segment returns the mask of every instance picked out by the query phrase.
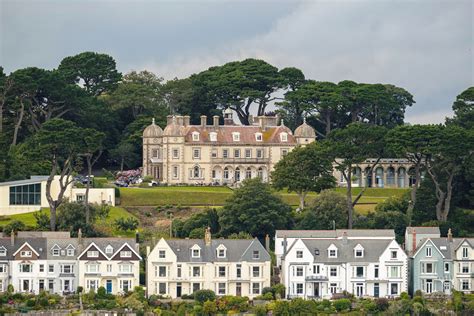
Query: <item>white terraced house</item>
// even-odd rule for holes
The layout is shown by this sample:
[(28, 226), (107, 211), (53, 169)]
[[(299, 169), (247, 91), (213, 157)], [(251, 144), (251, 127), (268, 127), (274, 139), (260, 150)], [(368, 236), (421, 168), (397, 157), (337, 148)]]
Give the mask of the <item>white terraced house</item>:
[(335, 294), (347, 291), (359, 297), (397, 297), (403, 292), (408, 292), (408, 275), (407, 256), (395, 239), (349, 238), (344, 233), (342, 238), (330, 238), (298, 239), (291, 244), (281, 259), (281, 283), (285, 285), (288, 298), (300, 297), (305, 298), (330, 298)]
[(264, 287), (269, 287), (271, 279), (271, 258), (267, 251), (257, 239), (244, 240), (230, 239), (221, 239), (211, 240), (211, 235), (208, 228), (204, 240), (198, 239), (161, 239), (147, 256), (147, 286), (148, 296), (155, 295), (160, 295), (172, 298), (178, 298), (185, 294), (191, 294), (197, 290), (206, 289), (213, 290), (218, 296), (227, 295), (247, 296), (251, 299), (261, 294)]

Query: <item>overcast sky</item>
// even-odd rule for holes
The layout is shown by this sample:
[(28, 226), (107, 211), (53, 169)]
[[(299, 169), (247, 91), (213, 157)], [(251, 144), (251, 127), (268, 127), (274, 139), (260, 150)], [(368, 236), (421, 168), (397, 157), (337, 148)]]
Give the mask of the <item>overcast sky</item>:
[(474, 84), (473, 62), (473, 4), (472, 0), (364, 1), (198, 1), (68, 1), (60, 0), (12, 1), (0, 0), (0, 64), (9, 72), (22, 67), (34, 66), (52, 69), (57, 67), (62, 58), (85, 51), (107, 52), (116, 59), (119, 70), (123, 72), (147, 69), (167, 79), (182, 78), (211, 66), (250, 57), (260, 58), (280, 68), (291, 66), (298, 67), (311, 79), (337, 82), (345, 79), (371, 83), (390, 83), (405, 88), (415, 96), (416, 104), (406, 112), (407, 121), (414, 123), (432, 123), (443, 122), (445, 117), (451, 115), (451, 105), (456, 95)]

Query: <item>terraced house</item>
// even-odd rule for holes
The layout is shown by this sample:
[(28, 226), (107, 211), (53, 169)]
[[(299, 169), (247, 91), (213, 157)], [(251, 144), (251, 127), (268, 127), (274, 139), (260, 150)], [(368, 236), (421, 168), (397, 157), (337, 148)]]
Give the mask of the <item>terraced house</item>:
[(346, 291), (360, 297), (397, 297), (408, 290), (408, 264), (406, 254), (394, 238), (348, 238), (348, 232), (342, 232), (342, 237), (310, 238), (298, 238), (292, 243), (281, 258), (281, 281), (285, 286), (289, 298), (299, 297), (304, 298), (330, 298), (339, 293)]
[(96, 290), (102, 285), (108, 293), (117, 294), (126, 292), (139, 285), (139, 267), (141, 258), (138, 253), (138, 244), (134, 239), (112, 238), (82, 238), (80, 231), (78, 238), (71, 238), (69, 232), (18, 232), (17, 236), (5, 237), (0, 238), (0, 291), (5, 291), (10, 283), (16, 292), (28, 292), (37, 294), (42, 291), (46, 291), (63, 295), (75, 292), (78, 286), (82, 286), (86, 291)]
[(204, 240), (198, 239), (161, 239), (147, 256), (147, 287), (148, 295), (160, 295), (172, 298), (180, 297), (185, 294), (191, 294), (197, 290), (206, 289), (213, 290), (218, 295), (229, 295), (246, 296), (251, 299), (261, 294), (264, 287), (270, 286), (271, 262), (270, 255), (257, 239), (243, 240), (218, 239), (212, 240), (210, 230), (207, 229)]

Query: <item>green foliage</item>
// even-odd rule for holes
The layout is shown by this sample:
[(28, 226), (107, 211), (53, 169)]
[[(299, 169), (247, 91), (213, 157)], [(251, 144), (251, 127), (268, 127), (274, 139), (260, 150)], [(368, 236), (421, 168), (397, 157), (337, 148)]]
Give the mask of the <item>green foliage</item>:
[(194, 299), (201, 304), (207, 301), (214, 301), (216, 298), (214, 291), (210, 290), (198, 290), (193, 293), (194, 295)]
[(244, 180), (242, 186), (235, 190), (231, 198), (227, 201), (220, 214), (219, 221), (221, 228), (221, 234), (225, 236), (242, 231), (247, 232), (253, 236), (263, 237), (267, 234), (273, 236), (276, 229), (281, 229), (288, 228), (291, 224), (291, 207), (286, 204), (277, 196), (272, 193), (269, 185), (265, 183), (259, 178)]
[(338, 312), (346, 311), (351, 309), (351, 301), (348, 299), (342, 298), (344, 299), (339, 299), (334, 301), (333, 304), (335, 308)]
[(336, 228), (346, 228), (348, 219), (346, 199), (343, 195), (334, 191), (326, 190), (320, 193), (314, 200), (310, 207), (306, 209), (297, 216), (298, 221), (296, 225), (297, 229), (333, 229), (333, 221), (335, 221)]
[(3, 227), (3, 232), (6, 236), (10, 236), (12, 232), (16, 232), (25, 230), (26, 229), (26, 225), (22, 222), (17, 220), (13, 220), (8, 224)]
[(287, 301), (274, 301), (272, 305), (273, 314), (276, 316), (289, 316), (291, 315), (290, 310), (290, 303)]
[(226, 237), (229, 239), (253, 239), (253, 238), (249, 233), (245, 232), (241, 232), (237, 233), (233, 233)]
[(49, 230), (50, 223), (50, 219), (47, 213), (42, 211), (40, 211), (33, 214), (36, 221), (36, 225), (35, 229), (39, 231), (45, 231)]
[(203, 239), (204, 237), (206, 228), (202, 227), (198, 227), (200, 228), (195, 228), (190, 232), (188, 237), (192, 239)]
[(84, 236), (89, 236), (91, 237), (96, 236), (97, 233), (94, 228), (93, 224), (96, 220), (99, 207), (95, 206), (91, 208), (91, 215), (89, 224), (86, 223), (86, 206), (81, 203), (73, 203), (67, 202), (62, 204), (58, 209), (57, 218), (57, 226), (58, 230), (66, 231), (70, 231), (73, 236), (75, 236), (80, 228)]
[(219, 215), (216, 209), (207, 208), (202, 212), (193, 214), (190, 218), (185, 221), (177, 220), (173, 220), (173, 226), (177, 235), (175, 236), (183, 238), (186, 237), (191, 237), (191, 232), (194, 231), (193, 236), (200, 236), (201, 230), (210, 227), (212, 233), (218, 233), (220, 228), (219, 225)]
[(139, 222), (136, 218), (132, 217), (127, 217), (129, 218), (119, 218), (115, 220), (114, 224), (117, 229), (123, 231), (133, 231), (137, 229), (139, 224)]

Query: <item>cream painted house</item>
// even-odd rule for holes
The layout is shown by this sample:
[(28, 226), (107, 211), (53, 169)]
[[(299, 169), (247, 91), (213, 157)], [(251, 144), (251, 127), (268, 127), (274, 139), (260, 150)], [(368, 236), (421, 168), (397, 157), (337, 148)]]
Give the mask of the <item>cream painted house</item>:
[(148, 296), (159, 295), (174, 298), (180, 297), (185, 294), (191, 294), (197, 290), (206, 289), (213, 290), (218, 296), (227, 295), (247, 296), (251, 299), (261, 294), (264, 287), (269, 287), (271, 279), (271, 258), (267, 251), (257, 239), (245, 240), (218, 239), (212, 240), (208, 229), (204, 240), (196, 239), (161, 239), (147, 256), (146, 270), (147, 274), (147, 286)]
[[(30, 179), (6, 182), (0, 183), (0, 215), (9, 215), (32, 212), (49, 206), (46, 196), (46, 188), (48, 176), (32, 176)], [(89, 203), (115, 205), (115, 192), (114, 188), (91, 188), (89, 191)], [(64, 197), (70, 201), (75, 202), (80, 202), (84, 201), (86, 188), (76, 188), (73, 184), (69, 184), (65, 192)], [(51, 195), (56, 199), (60, 191), (60, 177), (56, 175), (51, 184)]]
[(269, 175), (275, 164), (286, 154), (298, 145), (306, 145), (316, 140), (315, 131), (305, 122), (293, 132), (281, 122), (277, 124), (278, 118), (274, 116), (265, 116), (257, 117), (250, 126), (235, 125), (233, 119), (231, 110), (227, 109), (224, 113), (224, 125), (219, 124), (219, 116), (213, 116), (213, 125), (207, 125), (207, 116), (201, 116), (201, 125), (190, 125), (190, 116), (168, 116), (167, 125), (163, 131), (154, 121), (143, 131), (143, 174), (165, 183), (172, 184), (184, 183), (189, 184), (233, 184), (238, 183), (247, 178), (261, 177), (264, 181), (268, 181)]

